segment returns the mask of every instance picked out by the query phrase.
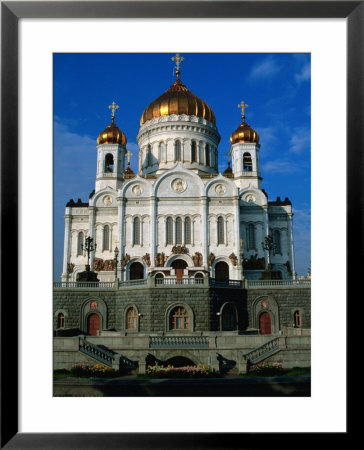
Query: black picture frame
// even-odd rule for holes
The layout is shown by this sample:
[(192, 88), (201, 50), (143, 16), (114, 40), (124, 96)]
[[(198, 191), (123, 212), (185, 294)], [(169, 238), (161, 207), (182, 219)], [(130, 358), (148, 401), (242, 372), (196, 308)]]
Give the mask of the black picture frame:
[[(278, 433), (167, 433), (91, 433), (18, 433), (18, 426), (18, 325), (16, 321), (18, 314), (18, 271), (13, 269), (18, 267), (18, 53), (18, 21), (23, 18), (232, 18), (347, 18), (347, 166), (347, 259), (346, 263), (347, 285), (347, 301), (353, 292), (359, 291), (359, 282), (363, 264), (356, 261), (353, 249), (359, 249), (362, 256), (363, 204), (363, 185), (362, 181), (364, 138), (364, 1), (239, 1), (116, 1), (112, 2), (92, 1), (53, 2), (49, 1), (1, 1), (1, 262), (1, 448), (14, 449), (116, 449), (211, 448), (215, 449), (275, 447), (283, 445), (283, 436)], [(295, 448), (311, 445), (312, 437), (307, 433), (299, 437), (285, 436)], [(348, 408), (347, 420), (348, 424), (347, 432), (335, 434), (335, 442), (339, 445), (350, 436), (350, 412)], [(11, 301), (7, 300), (10, 286), (11, 292)], [(315, 446), (320, 435), (315, 434)], [(338, 117), (338, 122), (344, 121), (344, 117)]]

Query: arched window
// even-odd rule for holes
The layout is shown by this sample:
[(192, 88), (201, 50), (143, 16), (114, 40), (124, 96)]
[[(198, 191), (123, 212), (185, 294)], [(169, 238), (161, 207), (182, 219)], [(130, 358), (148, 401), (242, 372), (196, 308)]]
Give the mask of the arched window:
[(173, 244), (173, 222), (171, 217), (168, 217), (166, 221), (166, 244)]
[(131, 264), (129, 270), (129, 279), (132, 280), (144, 279), (144, 267), (142, 263), (139, 262), (135, 262)]
[(243, 170), (246, 171), (252, 171), (252, 162), (251, 155), (248, 153), (244, 153), (243, 158)]
[(255, 229), (253, 224), (249, 224), (247, 231), (247, 234), (248, 250), (254, 250), (255, 248)]
[(296, 312), (295, 310), (294, 317), (294, 321), (295, 327), (301, 327), (302, 324), (301, 319), (301, 312), (297, 310)]
[(77, 238), (77, 255), (83, 255), (83, 250), (84, 238), (84, 234), (83, 232), (79, 232)]
[(114, 170), (114, 159), (112, 154), (108, 153), (105, 157), (105, 172), (111, 172), (111, 174)]
[(103, 231), (103, 250), (110, 250), (110, 227), (107, 225), (105, 225)]
[(169, 319), (169, 329), (172, 330), (188, 330), (189, 328), (189, 320), (190, 320), (188, 312), (184, 307), (180, 306), (173, 308), (170, 314)]
[(152, 166), (152, 150), (151, 145), (148, 145), (147, 150), (147, 166)]
[(278, 254), (281, 254), (281, 245), (280, 232), (279, 230), (275, 230), (273, 234), (273, 241), (275, 245), (274, 252)]
[(237, 328), (236, 310), (232, 304), (229, 304), (225, 305), (222, 312), (221, 323), (222, 331), (229, 331), (236, 330)]
[(229, 267), (227, 263), (223, 261), (219, 261), (221, 262), (216, 263), (214, 270), (215, 274), (215, 280), (220, 281), (229, 281)]
[(192, 141), (191, 146), (191, 162), (197, 162), (197, 155), (196, 142), (194, 141)]
[(186, 217), (185, 222), (185, 244), (191, 244), (191, 219), (188, 217)]
[(138, 315), (134, 307), (130, 307), (127, 311), (126, 316), (126, 329), (130, 331), (137, 331), (138, 327)]
[(62, 329), (64, 329), (65, 325), (65, 317), (63, 313), (59, 313), (57, 317), (57, 328)]
[(137, 216), (133, 221), (133, 245), (140, 245), (140, 220)]
[(210, 148), (209, 144), (206, 144), (205, 153), (205, 164), (208, 166), (210, 166)]
[(181, 161), (181, 145), (180, 141), (176, 140), (178, 141), (175, 141), (175, 161)]
[(202, 164), (203, 164), (204, 159), (203, 156), (203, 146), (202, 142), (199, 142), (199, 163)]
[(166, 159), (166, 147), (164, 142), (161, 142), (160, 147), (160, 161), (165, 161)]
[(224, 242), (224, 221), (223, 217), (219, 216), (217, 222), (217, 244), (223, 244)]
[(182, 244), (182, 219), (179, 217), (176, 218), (175, 228), (175, 232), (176, 234), (175, 239), (175, 243), (178, 244)]

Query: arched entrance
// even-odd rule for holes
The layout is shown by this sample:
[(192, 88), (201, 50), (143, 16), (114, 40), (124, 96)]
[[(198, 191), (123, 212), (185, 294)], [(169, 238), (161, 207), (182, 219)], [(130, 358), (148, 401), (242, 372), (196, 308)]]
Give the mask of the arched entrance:
[(174, 367), (181, 367), (192, 366), (196, 366), (196, 365), (193, 361), (186, 357), (181, 356), (177, 356), (175, 357), (170, 358), (164, 363), (167, 365), (171, 365)]
[(229, 281), (229, 266), (226, 262), (222, 261), (219, 261), (215, 266), (215, 280), (220, 281)]
[(178, 280), (182, 280), (184, 271), (187, 267), (188, 266), (186, 261), (179, 259), (176, 260), (172, 262), (171, 267), (175, 270), (176, 276)]
[(263, 312), (259, 317), (259, 325), (260, 333), (263, 334), (271, 334), (271, 318), (269, 313), (267, 312)]
[(143, 264), (142, 264), (138, 262), (135, 262), (130, 265), (129, 274), (130, 272), (130, 280), (144, 279), (144, 269)]
[(229, 331), (236, 330), (237, 328), (236, 310), (232, 304), (227, 304), (223, 309), (221, 318), (222, 322), (221, 323), (222, 331)]
[(87, 334), (92, 336), (96, 336), (97, 335), (99, 330), (100, 330), (100, 318), (98, 314), (92, 313), (94, 314), (90, 314), (87, 319)]

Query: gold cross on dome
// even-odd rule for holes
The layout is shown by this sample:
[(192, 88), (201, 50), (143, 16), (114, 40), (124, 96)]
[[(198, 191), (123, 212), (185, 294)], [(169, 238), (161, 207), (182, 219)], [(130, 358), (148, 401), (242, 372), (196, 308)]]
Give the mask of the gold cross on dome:
[(119, 107), (115, 102), (111, 102), (113, 103), (107, 107), (112, 110), (111, 117), (114, 118), (115, 116), (115, 110), (119, 108)]
[(248, 106), (244, 101), (241, 101), (240, 105), (239, 103), (237, 107), (241, 109), (242, 113), (242, 117), (245, 117), (245, 108), (249, 107)]
[(129, 150), (126, 154), (128, 162), (129, 165), (130, 163), (130, 159), (133, 154), (132, 154)]
[(224, 154), (228, 157), (228, 161), (230, 162), (231, 154), (232, 154), (231, 149), (229, 151)]
[(176, 63), (177, 74), (179, 74), (179, 70), (180, 64), (184, 59), (182, 56), (181, 58), (179, 53), (178, 54), (177, 52), (175, 56), (171, 58), (173, 62), (174, 60)]

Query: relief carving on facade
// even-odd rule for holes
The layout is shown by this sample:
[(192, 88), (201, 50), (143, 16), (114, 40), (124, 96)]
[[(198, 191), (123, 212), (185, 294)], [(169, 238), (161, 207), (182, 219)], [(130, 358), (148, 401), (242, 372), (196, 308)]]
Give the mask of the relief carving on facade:
[(100, 258), (95, 258), (94, 261), (94, 270), (98, 272), (99, 271), (113, 271), (115, 268), (115, 262), (113, 259), (109, 260), (104, 260)]
[(68, 263), (67, 266), (67, 273), (70, 274), (73, 272), (75, 265), (72, 263)]
[(192, 257), (194, 264), (194, 265), (199, 267), (203, 265), (203, 255), (201, 253), (197, 252)]
[(175, 254), (187, 254), (187, 248), (183, 245), (172, 246), (172, 253)]
[(125, 267), (128, 263), (130, 260), (130, 255), (129, 255), (126, 253), (122, 260), (122, 265)]
[(150, 256), (150, 255), (151, 254), (147, 253), (141, 258), (144, 260), (148, 267), (149, 267), (151, 263)]
[(96, 258), (95, 256), (94, 261), (94, 271), (102, 271), (103, 269), (103, 263), (104, 263), (103, 259), (99, 258)]
[(249, 270), (256, 270), (265, 269), (265, 259), (264, 257), (260, 258), (257, 258), (257, 254), (253, 255), (251, 255), (249, 259), (244, 257), (243, 262), (243, 268)]
[(229, 256), (229, 258), (234, 266), (236, 266), (238, 263), (238, 257), (234, 254), (236, 253), (231, 253)]
[(212, 266), (213, 263), (215, 259), (215, 255), (212, 253), (210, 253), (208, 259), (208, 265), (211, 266)]
[(155, 257), (155, 266), (161, 267), (162, 265), (163, 267), (168, 258), (165, 256), (163, 252), (161, 253), (157, 253)]

